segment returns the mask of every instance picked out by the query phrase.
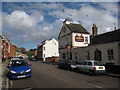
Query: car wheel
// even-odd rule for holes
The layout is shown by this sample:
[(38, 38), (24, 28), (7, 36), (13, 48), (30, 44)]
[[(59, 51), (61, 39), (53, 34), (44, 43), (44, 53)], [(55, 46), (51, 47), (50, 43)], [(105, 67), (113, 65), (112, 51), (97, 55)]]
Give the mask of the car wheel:
[(90, 70), (89, 69), (89, 74), (92, 76), (94, 76), (94, 71)]

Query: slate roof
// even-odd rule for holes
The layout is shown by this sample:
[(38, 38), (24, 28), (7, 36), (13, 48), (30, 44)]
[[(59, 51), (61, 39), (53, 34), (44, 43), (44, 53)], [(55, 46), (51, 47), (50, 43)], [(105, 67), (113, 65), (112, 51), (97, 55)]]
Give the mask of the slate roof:
[(81, 24), (77, 24), (71, 23), (70, 24), (66, 24), (66, 25), (70, 30), (72, 32), (77, 32), (81, 33), (90, 34)]
[(110, 42), (120, 41), (120, 29), (116, 30), (102, 34), (94, 36), (91, 40), (91, 43), (92, 45), (97, 44), (109, 43)]

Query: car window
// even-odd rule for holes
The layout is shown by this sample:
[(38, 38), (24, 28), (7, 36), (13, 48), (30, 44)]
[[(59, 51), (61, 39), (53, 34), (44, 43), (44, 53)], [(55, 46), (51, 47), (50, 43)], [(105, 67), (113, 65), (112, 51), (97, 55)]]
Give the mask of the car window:
[(82, 65), (86, 65), (87, 63), (88, 62), (83, 62)]
[(28, 66), (28, 63), (24, 60), (14, 60), (16, 61), (12, 61), (12, 65), (10, 66), (15, 67), (24, 66)]
[(88, 62), (87, 65), (92, 66), (92, 62)]
[(98, 62), (94, 62), (94, 66), (100, 66), (100, 63)]

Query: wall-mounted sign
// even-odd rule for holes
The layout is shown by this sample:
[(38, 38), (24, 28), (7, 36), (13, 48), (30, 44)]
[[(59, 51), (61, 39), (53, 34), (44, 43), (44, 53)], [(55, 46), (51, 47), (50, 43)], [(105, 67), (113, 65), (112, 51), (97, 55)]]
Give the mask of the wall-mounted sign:
[(84, 37), (82, 36), (75, 36), (75, 41), (78, 42), (84, 42)]

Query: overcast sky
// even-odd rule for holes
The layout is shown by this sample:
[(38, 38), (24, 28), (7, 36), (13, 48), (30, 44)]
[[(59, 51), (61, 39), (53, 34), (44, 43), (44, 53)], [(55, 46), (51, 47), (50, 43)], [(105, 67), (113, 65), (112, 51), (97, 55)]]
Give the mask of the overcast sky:
[(95, 24), (97, 25), (99, 34), (111, 31), (114, 29), (114, 22), (117, 29), (118, 23), (118, 3), (116, 2), (90, 2), (92, 3), (84, 2), (85, 3), (79, 2), (58, 2), (56, 3), (52, 2), (46, 3), (48, 2), (41, 3), (43, 2), (30, 3), (32, 2), (18, 2), (14, 3), (10, 2), (3, 2), (2, 5), (2, 30), (4, 35), (11, 40), (11, 42), (15, 44), (16, 45), (25, 47), (28, 50), (32, 48), (34, 48), (44, 40), (49, 39), (53, 37), (57, 39), (60, 31), (63, 24), (63, 20), (67, 19), (65, 18), (72, 20), (70, 21), (74, 23), (78, 23), (82, 24), (92, 35), (92, 32), (91, 32), (93, 24)]

